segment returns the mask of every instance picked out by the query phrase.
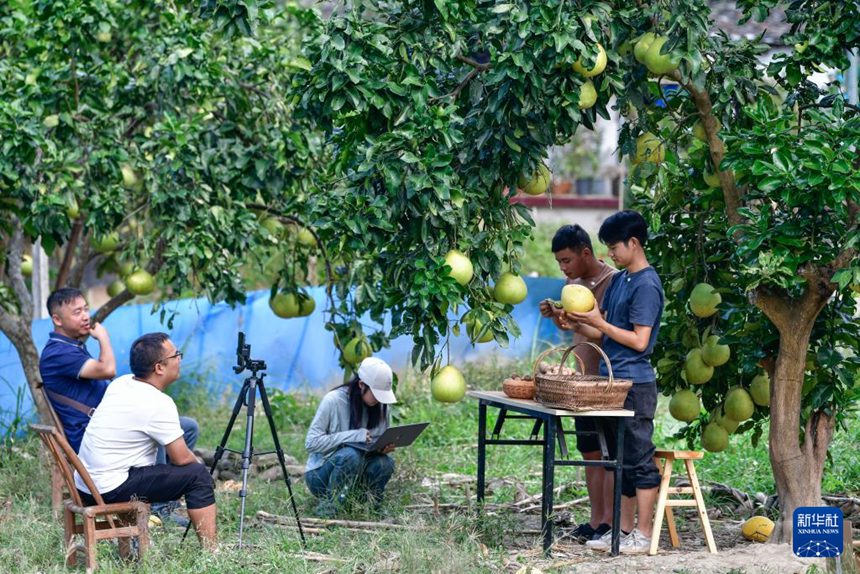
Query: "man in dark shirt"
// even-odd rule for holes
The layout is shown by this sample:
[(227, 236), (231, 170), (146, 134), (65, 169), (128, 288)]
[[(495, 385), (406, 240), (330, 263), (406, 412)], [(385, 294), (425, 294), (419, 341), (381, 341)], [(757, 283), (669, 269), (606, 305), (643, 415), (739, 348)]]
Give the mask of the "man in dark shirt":
[[(647, 260), (644, 249), (648, 236), (647, 224), (639, 212), (627, 210), (614, 214), (605, 220), (598, 234), (601, 241), (607, 245), (610, 257), (623, 271), (614, 277), (605, 294), (602, 306), (605, 317), (597, 307), (589, 313), (570, 313), (568, 318), (582, 325), (581, 332), (590, 337), (602, 336), (602, 347), (609, 359), (615, 377), (632, 380), (633, 384), (626, 398), (624, 407), (636, 413), (625, 427), (623, 448), (622, 495), (621, 527), (623, 534), (620, 549), (621, 553), (647, 553), (650, 547), (654, 507), (661, 478), (654, 461), (653, 420), (657, 403), (656, 376), (650, 360), (658, 334), (665, 295), (659, 277)], [(610, 539), (608, 533), (602, 539), (587, 541), (587, 547), (608, 551)], [(600, 374), (608, 375), (607, 365), (601, 363)], [(638, 523), (634, 525), (634, 512), (638, 513)]]
[[(101, 324), (91, 322), (87, 303), (79, 289), (63, 288), (52, 293), (48, 298), (47, 307), (55, 327), (40, 357), (40, 374), (52, 405), (61, 421), (68, 441), (74, 450), (78, 451), (92, 410), (100, 403), (110, 380), (116, 375), (116, 363), (108, 332)], [(93, 358), (83, 342), (90, 336), (98, 341), (100, 349), (98, 358)]]

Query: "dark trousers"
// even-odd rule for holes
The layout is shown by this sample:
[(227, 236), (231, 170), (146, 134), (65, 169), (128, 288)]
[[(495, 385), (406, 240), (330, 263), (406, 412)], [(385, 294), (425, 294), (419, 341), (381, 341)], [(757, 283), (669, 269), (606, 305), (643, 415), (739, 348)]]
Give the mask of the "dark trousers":
[[(636, 496), (636, 489), (650, 489), (660, 485), (661, 477), (653, 458), (656, 450), (653, 440), (654, 425), (653, 420), (657, 403), (656, 381), (648, 383), (634, 383), (629, 392), (624, 404), (624, 408), (635, 412), (634, 418), (626, 420), (625, 424), (622, 481), (622, 495), (629, 497)], [(611, 459), (615, 457), (617, 446), (614, 439), (616, 433), (613, 430), (607, 438), (607, 444)]]
[[(106, 503), (123, 502), (134, 499), (150, 503), (169, 502), (184, 496), (189, 510), (207, 507), (215, 503), (214, 488), (214, 481), (205, 465), (193, 463), (184, 466), (162, 465), (130, 468), (127, 480), (118, 487), (107, 493), (103, 493), (102, 497)], [(91, 495), (79, 490), (85, 504), (93, 506), (96, 502)]]

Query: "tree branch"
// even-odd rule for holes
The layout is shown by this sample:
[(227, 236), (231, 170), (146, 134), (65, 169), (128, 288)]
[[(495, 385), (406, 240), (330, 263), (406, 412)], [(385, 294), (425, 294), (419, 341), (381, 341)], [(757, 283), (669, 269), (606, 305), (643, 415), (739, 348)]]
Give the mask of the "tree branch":
[(102, 322), (116, 309), (127, 302), (133, 299), (135, 296), (126, 289), (117, 295), (113, 297), (98, 309), (96, 313), (91, 317), (92, 322)]
[[(808, 109), (815, 108), (833, 108), (833, 102), (827, 103), (817, 102), (813, 102), (799, 106), (798, 111), (800, 113)], [(854, 110), (860, 113), (860, 106), (859, 106), (845, 102), (843, 104), (845, 108), (849, 108)]]
[[(106, 303), (100, 307), (92, 317), (92, 322), (102, 322), (116, 309), (125, 303), (133, 299), (135, 296), (126, 289), (112, 298)], [(146, 271), (153, 275), (156, 274), (163, 264), (163, 254), (166, 247), (166, 242), (160, 238), (152, 258), (146, 266)]]
[(80, 110), (80, 94), (79, 85), (77, 77), (76, 60), (73, 56), (71, 63), (71, 69), (70, 69), (73, 81), (73, 91), (75, 106), (75, 111)]
[[(810, 459), (823, 462), (831, 442), (835, 426), (835, 422), (834, 417), (827, 415), (823, 410), (817, 410), (811, 413), (810, 417), (805, 426), (805, 434), (803, 443), (800, 447)], [(823, 467), (813, 469), (819, 472), (823, 471)], [(820, 476), (816, 479), (820, 483)]]
[(860, 254), (856, 248), (846, 248), (828, 265), (819, 270), (822, 280), (831, 292), (837, 288), (836, 284), (832, 283), (832, 278), (835, 273), (840, 270), (849, 267), (851, 264)]
[[(837, 271), (847, 268), (860, 254), (856, 248), (850, 247), (845, 249), (827, 266), (819, 270), (824, 280), (828, 282), (828, 287), (835, 290), (837, 286), (829, 282)], [(849, 201), (848, 205), (849, 219), (846, 228), (846, 233), (851, 233), (856, 229), (857, 223), (858, 213), (860, 213), (860, 205), (854, 202)]]
[(5, 335), (11, 339), (11, 335), (19, 328), (20, 320), (17, 316), (9, 313), (0, 306), (0, 329)]
[(125, 223), (129, 221), (139, 212), (148, 206), (150, 200), (150, 196), (151, 195), (147, 194), (145, 200), (141, 202), (138, 206), (134, 208), (125, 215), (122, 220), (122, 223)]
[[(130, 139), (134, 133), (134, 132), (148, 117), (146, 114), (133, 119), (132, 121), (123, 133), (123, 139)], [(146, 112), (151, 113), (157, 109), (155, 102), (147, 102), (143, 107)]]
[(251, 92), (262, 98), (267, 99), (271, 96), (262, 90), (256, 86), (250, 83), (246, 82), (238, 82), (239, 87), (243, 89)]
[(434, 98), (430, 98), (430, 102), (434, 102), (449, 98), (456, 99), (467, 85), (479, 74), (490, 69), (490, 63), (481, 63), (472, 58), (458, 54), (455, 59), (472, 67), (473, 68), (456, 87), (454, 90), (448, 93)]
[(806, 279), (806, 289), (801, 297), (795, 297), (781, 296), (761, 287), (750, 293), (750, 302), (761, 310), (779, 331), (780, 338), (788, 336), (795, 331), (813, 323), (834, 290), (827, 286), (824, 278), (813, 268), (808, 268), (797, 271)]
[(431, 103), (451, 97), (455, 101), (462, 91), (480, 72), (478, 69), (472, 69), (457, 86), (454, 90), (446, 94), (434, 98), (430, 98)]
[(834, 289), (828, 285), (827, 279), (810, 267), (797, 271), (805, 278), (807, 283), (805, 291), (801, 297), (795, 297), (781, 296), (761, 287), (755, 290), (749, 299), (760, 309), (777, 328), (781, 337), (786, 337), (802, 325), (813, 322), (826, 304)]
[(71, 268), (68, 279), (65, 285), (77, 287), (81, 284), (85, 270), (88, 264), (100, 254), (92, 253), (89, 241), (79, 241), (80, 251), (77, 263)]
[(792, 309), (791, 301), (775, 295), (761, 288), (759, 288), (752, 292), (750, 298), (752, 303), (760, 309), (777, 328), (781, 334), (786, 327), (786, 323)]
[(15, 294), (19, 301), (19, 315), (29, 324), (33, 316), (33, 306), (30, 293), (25, 283), (21, 269), (24, 247), (24, 240), (20, 220), (12, 214), (13, 229), (9, 245), (8, 257), (9, 261), (9, 280)]
[(64, 286), (69, 273), (77, 246), (80, 241), (83, 231), (83, 222), (79, 217), (73, 225), (71, 234), (67, 243), (63, 259), (55, 281), (55, 290)]
[(698, 111), (706, 134), (710, 155), (715, 171), (719, 178), (724, 197), (729, 225), (733, 226), (741, 223), (742, 219), (738, 211), (741, 205), (741, 195), (732, 172), (722, 171), (719, 166), (725, 154), (724, 145), (717, 135), (720, 127), (713, 113), (713, 105), (707, 91), (700, 91), (690, 82), (685, 82), (677, 70), (667, 75), (684, 87), (691, 95)]
[(829, 267), (832, 272), (848, 267), (858, 256), (858, 252), (856, 248), (847, 248), (837, 256)]
[(481, 72), (488, 70), (491, 67), (489, 63), (481, 63), (473, 59), (466, 56), (460, 55), (456, 55), (455, 59), (472, 67)]

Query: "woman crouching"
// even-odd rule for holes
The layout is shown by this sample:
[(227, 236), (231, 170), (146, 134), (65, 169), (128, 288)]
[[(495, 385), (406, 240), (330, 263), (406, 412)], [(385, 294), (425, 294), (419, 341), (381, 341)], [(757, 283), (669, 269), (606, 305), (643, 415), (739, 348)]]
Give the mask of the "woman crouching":
[(390, 417), (388, 405), (397, 402), (392, 389), (393, 373), (388, 364), (377, 358), (371, 357), (362, 361), (355, 376), (348, 382), (327, 393), (321, 401), (307, 434), (305, 446), (309, 454), (305, 476), (307, 485), (312, 494), (320, 500), (315, 512), (320, 517), (335, 516), (350, 492), (367, 492), (376, 508), (380, 507), (384, 490), (394, 470), (394, 462), (388, 454), (394, 450), (393, 443), (373, 453), (360, 447), (373, 443), (389, 427)]

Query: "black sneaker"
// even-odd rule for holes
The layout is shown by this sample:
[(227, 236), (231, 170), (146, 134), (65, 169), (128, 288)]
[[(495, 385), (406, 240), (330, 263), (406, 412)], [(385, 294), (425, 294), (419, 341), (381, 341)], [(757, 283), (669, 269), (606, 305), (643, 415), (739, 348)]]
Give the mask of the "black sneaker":
[(579, 525), (572, 531), (571, 536), (577, 543), (582, 544), (589, 540), (594, 536), (595, 530), (588, 522), (586, 522)]
[(598, 539), (606, 533), (611, 531), (611, 526), (605, 523), (601, 523), (594, 531), (594, 536), (593, 534), (592, 539)]

